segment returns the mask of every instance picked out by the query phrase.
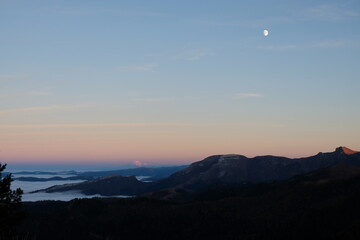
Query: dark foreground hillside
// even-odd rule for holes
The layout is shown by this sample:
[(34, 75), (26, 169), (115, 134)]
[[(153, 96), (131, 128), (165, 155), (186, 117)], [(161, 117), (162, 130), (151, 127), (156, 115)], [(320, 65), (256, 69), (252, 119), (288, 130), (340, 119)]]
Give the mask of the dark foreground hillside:
[(218, 186), (192, 196), (193, 201), (178, 203), (141, 197), (133, 199), (84, 199), (67, 202), (48, 201), (23, 204), (28, 214), (19, 231), (19, 235), (27, 235), (26, 239), (46, 240), (51, 239), (182, 239), (315, 239), (360, 239), (360, 168), (355, 166), (339, 165), (301, 176), (283, 182), (263, 183), (246, 186)]

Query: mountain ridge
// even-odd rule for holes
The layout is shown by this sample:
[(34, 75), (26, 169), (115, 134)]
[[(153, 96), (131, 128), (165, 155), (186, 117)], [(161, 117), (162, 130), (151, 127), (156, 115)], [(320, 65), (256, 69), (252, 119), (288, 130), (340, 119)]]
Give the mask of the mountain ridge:
[[(227, 183), (258, 182), (287, 179), (293, 176), (309, 172), (320, 168), (324, 168), (329, 166), (343, 163), (355, 165), (360, 165), (360, 153), (344, 147), (339, 147), (333, 152), (323, 153), (321, 152), (313, 156), (302, 158), (289, 158), (285, 157), (268, 155), (249, 158), (243, 155), (230, 154), (226, 155), (215, 155), (205, 158), (204, 160), (192, 163), (189, 167), (174, 173), (168, 178), (161, 181), (165, 187), (166, 185), (170, 187), (176, 186), (190, 190), (196, 190), (205, 186), (222, 182)], [(350, 150), (354, 154), (347, 154)]]
[(180, 189), (183, 191), (194, 192), (218, 184), (234, 184), (255, 183), (288, 179), (297, 175), (311, 172), (318, 169), (340, 164), (360, 165), (360, 152), (355, 151), (345, 147), (339, 147), (333, 152), (324, 153), (320, 152), (316, 155), (302, 158), (289, 158), (285, 157), (268, 155), (249, 158), (243, 155), (231, 154), (210, 156), (200, 161), (194, 162), (187, 167), (174, 173), (168, 177), (155, 182), (145, 184), (135, 179), (129, 179), (129, 177), (113, 176), (112, 181), (108, 183), (111, 187), (106, 185), (107, 180), (100, 178), (91, 182), (87, 182), (71, 185), (73, 186), (57, 186), (42, 190), (47, 192), (79, 190), (86, 194), (93, 194), (100, 193), (104, 195), (136, 195), (159, 191), (166, 189)]
[(349, 155), (355, 154), (360, 152), (360, 151), (355, 151), (346, 147), (342, 146), (343, 147), (339, 147), (342, 152)]

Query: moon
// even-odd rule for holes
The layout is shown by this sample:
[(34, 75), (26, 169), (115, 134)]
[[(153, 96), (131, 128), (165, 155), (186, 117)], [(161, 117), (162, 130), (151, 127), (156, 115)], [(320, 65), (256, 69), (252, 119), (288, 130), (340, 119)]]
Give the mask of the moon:
[(269, 31), (265, 29), (263, 32), (263, 34), (266, 38), (267, 35), (268, 37)]

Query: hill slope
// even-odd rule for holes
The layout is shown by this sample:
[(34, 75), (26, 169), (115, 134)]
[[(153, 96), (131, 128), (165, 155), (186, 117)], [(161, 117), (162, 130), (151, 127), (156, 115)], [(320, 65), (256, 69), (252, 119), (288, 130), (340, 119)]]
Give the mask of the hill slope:
[[(288, 179), (296, 175), (307, 173), (314, 170), (340, 164), (360, 165), (360, 153), (344, 147), (339, 147), (334, 152), (326, 153), (319, 153), (314, 156), (292, 159), (284, 157), (270, 156), (260, 156), (252, 158), (248, 158), (242, 155), (217, 155), (209, 157), (203, 160), (192, 164), (186, 168), (176, 172), (169, 177), (153, 183), (146, 184), (132, 180), (130, 186), (128, 179), (118, 176), (116, 181), (109, 182), (106, 188), (106, 181), (99, 179), (69, 186), (58, 186), (43, 190), (47, 192), (77, 190), (81, 190), (86, 194), (90, 194), (90, 191), (84, 190), (84, 186), (88, 189), (92, 189), (91, 194), (118, 195), (135, 195), (167, 189), (181, 189), (187, 191), (195, 191), (209, 187), (216, 184), (227, 183), (237, 184), (263, 182)], [(101, 188), (94, 186), (99, 185), (99, 181), (102, 183)]]
[[(243, 239), (247, 240), (276, 239), (327, 239), (331, 240), (340, 239), (346, 240), (359, 239), (360, 233), (360, 223), (358, 217), (360, 213), (360, 168), (352, 165), (338, 165), (322, 169), (287, 180), (275, 183), (265, 183), (252, 184), (244, 188), (233, 188), (233, 194), (224, 196), (223, 188), (212, 189), (212, 194), (217, 194), (218, 198), (214, 200), (204, 200), (210, 192), (203, 193), (201, 201), (194, 201), (181, 204), (144, 198), (126, 199), (90, 199), (74, 200), (70, 202), (56, 202), (52, 201), (24, 204), (28, 213), (26, 221), (19, 231), (38, 240), (47, 239), (140, 239), (151, 236), (152, 239)], [(55, 233), (53, 229), (62, 229)], [(259, 184), (263, 187), (259, 192)]]
[(326, 153), (318, 153), (317, 155), (304, 158), (290, 159), (291, 158), (272, 156), (261, 156), (250, 158), (240, 155), (218, 155), (209, 157), (201, 161), (193, 163), (188, 167), (173, 174), (168, 178), (162, 180), (158, 183), (164, 188), (169, 187), (174, 187), (192, 190), (198, 190), (214, 184), (223, 183), (251, 183), (287, 179), (296, 175), (306, 173), (318, 169), (339, 164), (343, 164), (360, 165), (360, 153), (343, 147), (338, 147), (334, 152)]

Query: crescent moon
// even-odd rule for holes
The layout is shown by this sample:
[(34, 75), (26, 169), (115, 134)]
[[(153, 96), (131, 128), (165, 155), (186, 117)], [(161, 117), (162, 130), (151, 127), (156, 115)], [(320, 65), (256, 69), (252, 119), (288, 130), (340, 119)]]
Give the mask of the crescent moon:
[(268, 30), (264, 30), (263, 33), (265, 37), (268, 36), (269, 32)]

